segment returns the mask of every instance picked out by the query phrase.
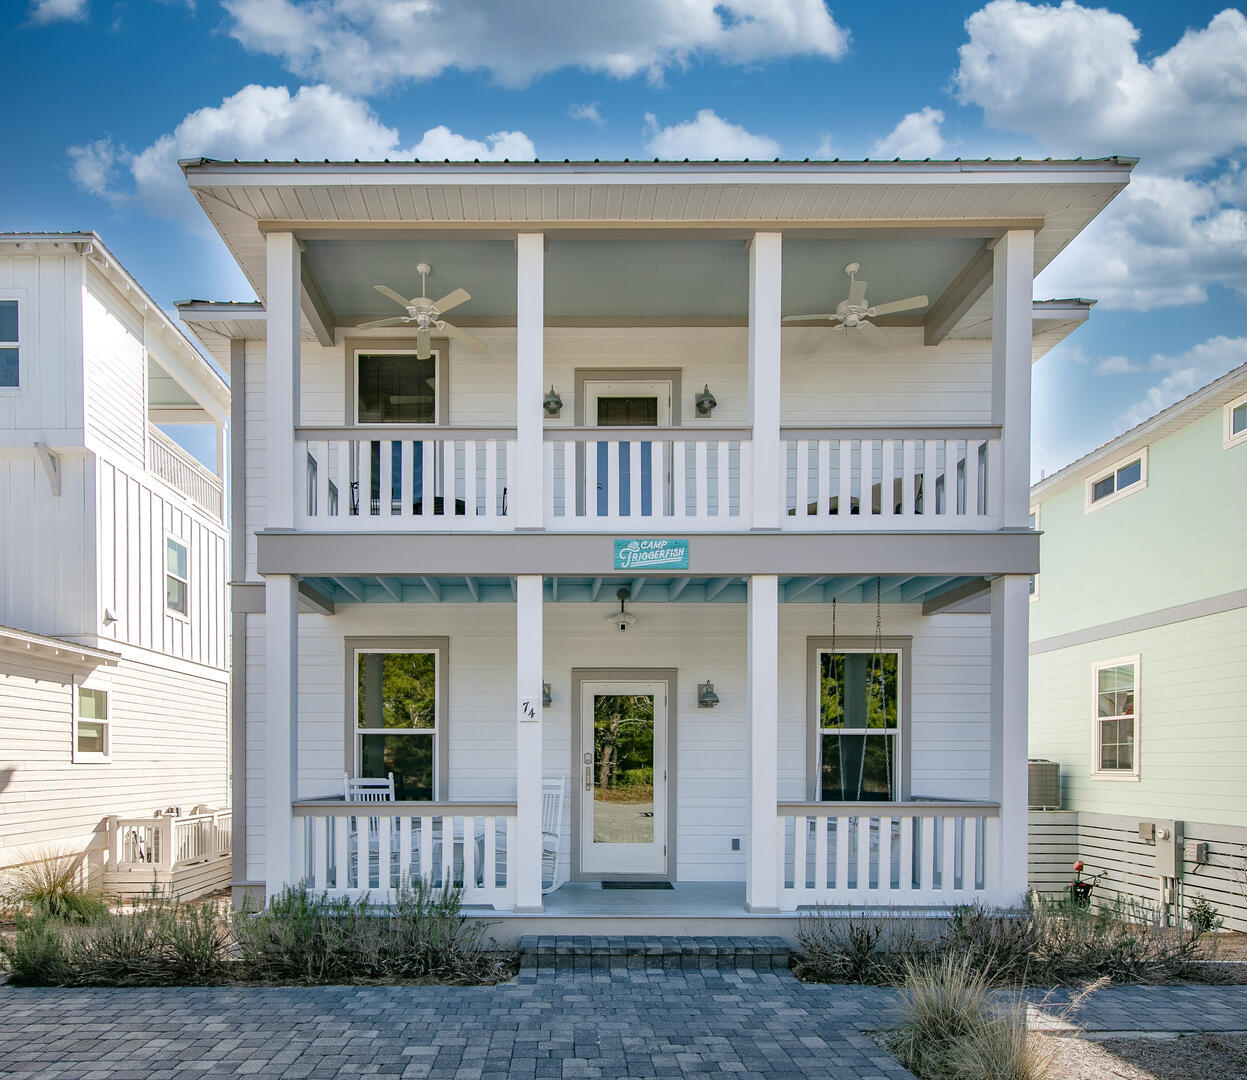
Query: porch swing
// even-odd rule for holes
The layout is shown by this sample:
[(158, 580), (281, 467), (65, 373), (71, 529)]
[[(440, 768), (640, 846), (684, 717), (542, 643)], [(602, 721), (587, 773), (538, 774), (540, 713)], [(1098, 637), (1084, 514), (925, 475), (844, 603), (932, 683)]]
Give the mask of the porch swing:
[[(881, 576), (876, 576), (876, 584), (874, 641), (867, 672), (865, 724), (868, 731), (875, 701), (886, 703), (886, 675), (883, 658), (881, 620)], [(846, 780), (845, 735), (838, 736), (837, 749), (841, 792), (846, 801), (863, 802), (867, 739), (870, 735), (863, 733), (856, 790), (851, 798)], [(885, 735), (883, 739), (887, 790), (891, 796), (895, 792), (890, 741)], [(831, 653), (833, 657), (839, 655), (837, 641), (837, 599), (832, 599), (832, 620)], [(839, 680), (839, 694), (844, 692), (843, 680)], [(844, 712), (843, 707), (840, 714), (843, 720)]]

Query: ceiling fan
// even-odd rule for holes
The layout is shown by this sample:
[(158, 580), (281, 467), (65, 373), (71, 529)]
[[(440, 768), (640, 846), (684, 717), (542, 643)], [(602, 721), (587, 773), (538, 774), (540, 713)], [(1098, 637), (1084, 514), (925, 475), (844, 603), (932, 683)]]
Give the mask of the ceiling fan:
[(849, 328), (855, 328), (861, 332), (865, 340), (872, 344), (880, 345), (888, 341), (888, 335), (870, 321), (874, 317), (925, 307), (929, 301), (925, 294), (872, 306), (866, 298), (867, 282), (858, 280), (856, 276), (860, 269), (860, 263), (851, 262), (844, 269), (850, 280), (849, 296), (839, 303), (834, 313), (784, 316), (783, 322), (818, 321), (824, 320)]
[(460, 288), (435, 301), (428, 299), (426, 279), (432, 268), (424, 262), (417, 264), (416, 269), (422, 280), (421, 295), (407, 300), (399, 293), (383, 285), (375, 285), (374, 288), (406, 309), (406, 315), (375, 320), (358, 325), (360, 330), (386, 326), (416, 324), (417, 358), (426, 360), (430, 355), (430, 340), (433, 333), (442, 334), (474, 350), (483, 351), (486, 347), (484, 341), (440, 318), (444, 312), (471, 299), (467, 291)]

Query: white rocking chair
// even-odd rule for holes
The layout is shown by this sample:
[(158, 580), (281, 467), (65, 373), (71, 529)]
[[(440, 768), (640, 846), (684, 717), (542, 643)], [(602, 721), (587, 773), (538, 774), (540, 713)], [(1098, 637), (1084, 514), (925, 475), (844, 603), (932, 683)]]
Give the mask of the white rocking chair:
[(347, 803), (395, 802), (395, 785), (392, 771), (386, 778), (372, 777), (354, 777), (344, 774), (344, 798)]
[[(561, 776), (544, 777), (542, 781), (542, 894), (550, 893), (561, 887), (565, 880), (560, 875), (560, 855), (563, 808), (565, 789), (565, 777)], [(544, 884), (548, 876), (549, 884)]]

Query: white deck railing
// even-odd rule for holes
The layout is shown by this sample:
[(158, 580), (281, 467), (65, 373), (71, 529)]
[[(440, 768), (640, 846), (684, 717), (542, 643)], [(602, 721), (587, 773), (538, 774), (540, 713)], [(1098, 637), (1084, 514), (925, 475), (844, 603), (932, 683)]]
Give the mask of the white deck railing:
[(109, 838), (110, 852), (109, 873), (140, 871), (145, 873), (162, 872), (168, 873), (185, 866), (226, 856), (231, 853), (232, 817), (230, 810), (220, 810), (209, 813), (178, 816), (110, 818)]
[(1000, 429), (992, 427), (906, 429), (902, 428), (828, 428), (789, 428), (781, 430), (781, 528), (819, 530), (866, 529), (996, 529), (1000, 518)]
[(377, 430), (299, 429), (296, 433), (296, 458), (306, 475), (306, 490), (295, 499), (300, 527), (348, 531), (406, 530), (500, 531), (508, 528), (510, 480), (515, 470), (515, 429), (466, 429), (430, 427)]
[(148, 425), (148, 468), (152, 474), (185, 496), (218, 521), (223, 520), (223, 481), (156, 427)]
[(749, 529), (751, 521), (749, 487), (751, 443), (748, 430), (642, 427), (633, 429), (571, 428), (546, 429), (544, 451), (545, 525), (550, 530), (587, 531), (627, 528), (693, 528), (700, 531)]
[(905, 803), (799, 803), (779, 804), (777, 826), (780, 909), (789, 911), (806, 905), (895, 906), (917, 907), (966, 903), (994, 895), (999, 867), (999, 807), (994, 804), (970, 802), (909, 802)]
[(312, 800), (294, 804), (294, 855), (296, 875), (307, 889), (335, 896), (368, 897), (379, 904), (392, 902), (400, 886), (421, 877), (439, 887), (448, 882), (463, 889), (463, 903), (505, 909), (514, 907), (516, 804), (396, 803), (349, 804), (344, 802)]

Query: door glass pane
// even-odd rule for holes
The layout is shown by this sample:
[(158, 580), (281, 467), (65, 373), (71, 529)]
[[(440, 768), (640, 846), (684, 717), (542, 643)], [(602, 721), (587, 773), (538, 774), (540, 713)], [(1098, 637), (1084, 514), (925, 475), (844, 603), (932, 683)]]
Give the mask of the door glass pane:
[(656, 426), (658, 422), (658, 401), (656, 397), (598, 397), (598, 426)]
[(358, 359), (358, 418), (361, 423), (434, 423), (436, 419), (435, 362), (433, 357), (421, 361), (414, 355), (359, 354)]
[(654, 843), (654, 751), (655, 727), (653, 695), (596, 695), (594, 699), (593, 843)]

